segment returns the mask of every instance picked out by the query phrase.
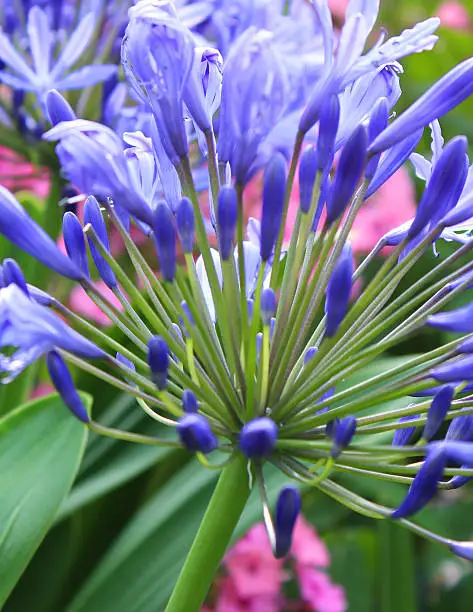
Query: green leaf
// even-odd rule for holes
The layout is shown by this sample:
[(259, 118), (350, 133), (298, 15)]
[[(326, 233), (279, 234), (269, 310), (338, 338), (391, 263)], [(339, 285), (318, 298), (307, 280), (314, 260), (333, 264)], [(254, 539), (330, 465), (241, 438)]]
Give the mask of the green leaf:
[[(57, 395), (52, 395), (21, 407), (0, 420), (0, 475), (0, 500), (0, 606), (4, 603), (46, 534), (62, 501), (74, 480), (86, 442), (87, 428), (71, 416)], [(91, 400), (83, 398), (90, 407)]]

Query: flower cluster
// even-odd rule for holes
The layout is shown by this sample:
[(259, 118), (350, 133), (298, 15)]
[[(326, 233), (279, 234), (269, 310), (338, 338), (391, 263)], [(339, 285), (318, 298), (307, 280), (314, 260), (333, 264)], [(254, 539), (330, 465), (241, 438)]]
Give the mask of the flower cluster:
[[(472, 306), (444, 313), (451, 300), (472, 285), (473, 266), (468, 256), (473, 244), (467, 233), (473, 216), (472, 179), (464, 136), (444, 144), (437, 120), (473, 93), (473, 58), (464, 61), (439, 80), (402, 114), (390, 120), (400, 92), (401, 57), (433, 48), (438, 19), (430, 19), (388, 40), (384, 33), (372, 48), (363, 52), (378, 15), (379, 1), (350, 0), (337, 42), (327, 2), (249, 3), (264, 9), (229, 24), (218, 11), (194, 13), (194, 31), (181, 20), (172, 0), (140, 0), (130, 10), (121, 52), (124, 71), (136, 99), (135, 110), (142, 129), (121, 135), (109, 126), (73, 116), (58, 92), (47, 94), (48, 113), (55, 125), (43, 138), (54, 143), (64, 176), (86, 196), (82, 222), (72, 211), (63, 216), (64, 255), (7, 190), (0, 188), (0, 230), (10, 241), (62, 276), (77, 282), (122, 334), (108, 335), (26, 281), (14, 261), (3, 262), (0, 291), (2, 372), (8, 382), (44, 353), (52, 381), (75, 416), (99, 433), (141, 443), (167, 444), (171, 442), (104, 428), (87, 414), (68, 374), (68, 362), (131, 394), (149, 417), (176, 429), (176, 444), (194, 452), (205, 467), (224, 470), (244, 461), (248, 465), (246, 489), (258, 487), (270, 545), (277, 560), (288, 555), (302, 499), (297, 486), (283, 486), (272, 514), (266, 494), (264, 467), (268, 462), (301, 486), (314, 486), (357, 512), (378, 518), (393, 518), (415, 532), (451, 548), (456, 554), (473, 558), (473, 543), (458, 543), (418, 526), (408, 518), (427, 504), (439, 488), (457, 488), (473, 475), (472, 403), (468, 387), (473, 378)], [(427, 184), (413, 220), (389, 231), (357, 267), (348, 236), (364, 205), (410, 157)], [(462, 334), (459, 338), (353, 385), (349, 379), (425, 324)], [(386, 508), (345, 487), (336, 478), (346, 473), (410, 486), (399, 508)], [(438, 239), (455, 240), (456, 250), (408, 288), (401, 282)], [(244, 235), (243, 204), (247, 182), (263, 168), (261, 219), (250, 219)], [(355, 301), (350, 302), (354, 283), (384, 246), (395, 247)], [(160, 272), (158, 277), (129, 233), (135, 225), (155, 247)], [(299, 206), (287, 250), (282, 248), (290, 198), (296, 181), (300, 190)], [(429, 123), (436, 143), (431, 161), (412, 154)], [(130, 262), (125, 263), (110, 254), (109, 225), (121, 236)], [(379, 405), (405, 397), (405, 408), (380, 411)], [(198, 192), (208, 190), (210, 214), (206, 218)], [(97, 288), (97, 276), (113, 294), (116, 304)], [(301, 49), (283, 34), (300, 30)], [(189, 20), (192, 3), (178, 5)], [(212, 34), (223, 52), (207, 45)]]

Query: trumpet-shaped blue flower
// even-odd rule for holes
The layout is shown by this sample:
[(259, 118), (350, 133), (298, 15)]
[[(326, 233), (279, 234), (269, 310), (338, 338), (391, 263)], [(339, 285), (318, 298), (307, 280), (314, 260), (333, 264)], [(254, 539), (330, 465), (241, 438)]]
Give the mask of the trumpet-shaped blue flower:
[(26, 367), (40, 356), (54, 349), (59, 348), (87, 359), (98, 359), (104, 357), (105, 353), (93, 343), (72, 329), (55, 314), (45, 307), (28, 298), (20, 288), (15, 285), (11, 285), (0, 290), (0, 348), (11, 347), (17, 349), (10, 355), (0, 354), (0, 372), (3, 376), (1, 382), (8, 382), (17, 376)]
[(5, 67), (0, 72), (0, 81), (16, 89), (37, 93), (41, 102), (48, 91), (52, 89), (63, 90), (78, 89), (94, 85), (108, 78), (118, 70), (114, 65), (96, 65), (84, 66), (74, 71), (70, 71), (87, 49), (94, 33), (96, 22), (92, 12), (83, 17), (64, 45), (58, 58), (53, 62), (52, 57), (55, 41), (54, 32), (51, 28), (46, 12), (38, 6), (34, 6), (29, 10), (27, 24), (28, 44), (33, 66), (31, 67), (21, 53), (17, 51), (5, 32), (0, 32), (0, 57)]

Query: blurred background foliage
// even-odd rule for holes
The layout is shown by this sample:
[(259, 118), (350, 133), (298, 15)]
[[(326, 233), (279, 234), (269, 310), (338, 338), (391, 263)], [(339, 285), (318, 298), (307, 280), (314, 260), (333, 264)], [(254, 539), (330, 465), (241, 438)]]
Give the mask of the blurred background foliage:
[[(134, 446), (90, 435), (74, 486), (60, 509), (55, 522), (4, 607), (5, 612), (62, 612), (155, 612), (163, 609), (211, 493), (216, 476), (203, 468), (184, 451)], [(304, 502), (305, 515), (326, 542), (332, 556), (331, 575), (334, 581), (345, 586), (350, 612), (409, 612), (419, 610), (431, 612), (471, 612), (473, 597), (473, 566), (455, 558), (439, 547), (419, 539), (388, 522), (381, 523), (356, 515), (315, 490), (306, 490)], [(413, 56), (404, 61), (402, 108), (408, 105), (434, 81), (457, 63), (473, 54), (473, 1), (464, 0), (463, 5), (472, 17), (472, 29), (464, 31), (441, 27), (439, 41), (433, 51)], [(118, 395), (95, 379), (80, 374), (77, 378), (78, 386), (94, 398), (94, 417), (107, 425), (152, 434), (161, 428), (134, 409), (132, 399)], [(422, 524), (441, 533), (464, 539), (473, 539), (473, 488), (468, 487), (440, 495), (419, 517)], [(438, 3), (428, 0), (383, 0), (380, 23), (392, 34), (436, 13)], [(370, 374), (384, 369), (389, 361), (417, 352), (445, 340), (439, 332), (422, 330), (388, 357), (371, 368)], [(442, 120), (445, 140), (463, 132), (473, 144), (473, 98)], [(404, 489), (379, 481), (353, 481), (350, 486), (379, 502), (397, 504)], [(25, 377), (38, 375), (35, 371), (26, 374), (8, 390), (1, 390), (1, 412), (7, 412), (25, 397), (29, 384)], [(253, 498), (234, 537), (240, 536), (256, 521), (261, 520), (259, 503)], [(410, 283), (430, 269), (429, 257), (404, 281)], [(271, 480), (272, 502), (282, 477), (275, 473)], [(22, 199), (30, 211), (40, 210), (33, 197)], [(420, 151), (429, 154), (430, 136), (427, 129)], [(40, 273), (25, 266), (24, 270), (30, 278)], [(444, 257), (451, 247), (445, 244), (438, 247)], [(460, 299), (471, 301), (471, 290)], [(368, 272), (373, 275), (378, 264), (374, 264)], [(170, 435), (165, 429), (160, 436)]]

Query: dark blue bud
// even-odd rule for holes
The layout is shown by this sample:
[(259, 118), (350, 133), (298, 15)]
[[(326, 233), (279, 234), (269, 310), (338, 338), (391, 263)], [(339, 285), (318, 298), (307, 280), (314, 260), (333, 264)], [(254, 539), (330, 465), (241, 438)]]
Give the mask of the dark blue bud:
[(300, 202), (300, 207), (302, 212), (307, 214), (309, 212), (312, 198), (313, 190), (317, 172), (317, 154), (315, 148), (311, 146), (305, 149), (301, 155), (299, 167), (299, 180)]
[(227, 260), (233, 255), (233, 244), (238, 216), (238, 204), (236, 190), (232, 187), (228, 186), (221, 189), (218, 199), (218, 211), (217, 215), (218, 225), (219, 247), (222, 260)]
[[(389, 107), (387, 98), (384, 97), (379, 99), (370, 115), (368, 130), (368, 135), (370, 144), (387, 126), (389, 117)], [(365, 177), (368, 181), (372, 179), (377, 169), (381, 154), (377, 154), (372, 156), (367, 163), (365, 170)]]
[[(467, 476), (455, 475), (449, 480), (444, 483), (444, 489), (453, 490), (459, 489), (469, 482), (473, 478)], [(467, 466), (461, 466), (463, 468)]]
[(218, 445), (217, 440), (206, 418), (202, 415), (193, 413), (184, 415), (179, 421), (176, 429), (181, 441), (188, 450), (192, 452), (199, 452), (205, 454), (212, 452)]
[(124, 367), (133, 371), (136, 369), (134, 363), (121, 354), (121, 353), (117, 352), (116, 355), (116, 360)]
[(434, 397), (428, 412), (427, 421), (422, 436), (427, 441), (432, 440), (443, 423), (450, 407), (455, 393), (455, 388), (451, 384), (442, 388)]
[(181, 329), (178, 324), (174, 323), (172, 323), (172, 332), (174, 337), (178, 340), (182, 340), (183, 338), (182, 330)]
[(335, 425), (331, 454), (332, 458), (337, 458), (341, 453), (350, 443), (355, 433), (357, 425), (357, 422), (354, 416), (350, 415), (339, 420)]
[(47, 354), (46, 362), (49, 375), (53, 384), (67, 407), (76, 418), (85, 423), (90, 422), (90, 418), (84, 405), (78, 394), (67, 366), (60, 354), (55, 351), (52, 351)]
[(430, 372), (430, 376), (436, 380), (446, 383), (460, 381), (468, 381), (473, 380), (473, 355), (462, 358), (437, 367)]
[(465, 222), (473, 217), (473, 193), (469, 193), (459, 204), (451, 209), (446, 215), (443, 220), (446, 227), (453, 226)]
[[(465, 220), (463, 216), (466, 212), (464, 209), (462, 213), (458, 213), (459, 206), (458, 205), (464, 191), (469, 172), (469, 158), (467, 154), (465, 154), (463, 164), (457, 170), (457, 174), (450, 191), (450, 196), (444, 200), (434, 213), (432, 220), (431, 225), (435, 225), (441, 221), (442, 225), (446, 225), (444, 220), (448, 217), (450, 225), (454, 225), (461, 222), (455, 220), (459, 218)], [(457, 214), (454, 219), (455, 223), (452, 224), (452, 216), (449, 215), (457, 208)]]
[(172, 213), (168, 205), (163, 200), (157, 204), (153, 217), (153, 225), (157, 250), (162, 275), (165, 281), (172, 282), (174, 279), (176, 267), (176, 237), (174, 221)]
[(162, 391), (166, 387), (168, 374), (169, 362), (169, 350), (166, 342), (161, 336), (152, 336), (148, 342), (148, 362), (151, 372), (151, 378), (158, 389)]
[(412, 482), (405, 498), (399, 507), (391, 514), (391, 518), (396, 519), (409, 517), (419, 511), (430, 501), (437, 491), (439, 482), (442, 478), (444, 469), (446, 464), (446, 457), (443, 448), (437, 447), (429, 451), (422, 466)]
[(448, 464), (460, 464), (468, 468), (473, 468), (473, 442), (455, 441), (442, 441), (440, 442), (434, 442), (428, 445), (429, 450), (440, 449), (444, 452)]
[(471, 541), (460, 542), (454, 541), (450, 546), (450, 550), (457, 556), (470, 561), (473, 561), (473, 542)]
[[(339, 422), (338, 417), (328, 422), (326, 426), (326, 433), (329, 438), (333, 439), (335, 425)], [(335, 387), (332, 387), (321, 396), (317, 401), (318, 404), (323, 402), (332, 397), (335, 393)], [(327, 412), (331, 407), (327, 405), (319, 410), (317, 410), (315, 414), (323, 414)]]
[(63, 121), (71, 121), (76, 119), (77, 117), (72, 108), (65, 98), (56, 90), (53, 89), (48, 92), (46, 96), (46, 106), (50, 122), (54, 126)]
[(198, 413), (198, 404), (197, 399), (194, 393), (188, 389), (184, 389), (182, 396), (182, 408), (185, 413)]
[(260, 253), (262, 260), (265, 262), (269, 260), (271, 256), (280, 230), (285, 197), (286, 185), (286, 161), (284, 157), (281, 153), (277, 153), (272, 156), (264, 173), (263, 186)]
[(176, 218), (177, 228), (182, 247), (184, 253), (192, 253), (194, 242), (194, 230), (195, 222), (193, 208), (191, 201), (185, 197), (180, 200), (176, 210)]
[(434, 167), (428, 184), (420, 201), (414, 220), (411, 225), (407, 237), (412, 240), (432, 221), (434, 216), (441, 218), (445, 210), (457, 203), (452, 199), (455, 197), (459, 198), (458, 188), (458, 181), (462, 179), (462, 173), (457, 170), (463, 167), (467, 149), (467, 139), (461, 136), (453, 139), (447, 144)]
[[(392, 446), (404, 446), (408, 444), (412, 439), (413, 435), (414, 436), (416, 429), (415, 425), (414, 427), (402, 428), (396, 430), (393, 437)], [(417, 419), (417, 415), (408, 415), (399, 419), (399, 423)]]
[(404, 140), (395, 145), (382, 155), (372, 179), (365, 194), (365, 200), (372, 196), (407, 160), (416, 148), (423, 134), (423, 128), (413, 133)]
[(304, 365), (308, 365), (306, 364), (317, 354), (318, 350), (318, 348), (316, 347), (310, 347), (306, 352), (304, 356)]
[(90, 278), (85, 241), (83, 230), (79, 220), (75, 214), (71, 212), (66, 212), (63, 217), (62, 226), (64, 242), (68, 256), (76, 265), (87, 279)]
[[(106, 227), (101, 210), (97, 201), (93, 196), (89, 196), (86, 201), (84, 208), (84, 222), (91, 225), (105, 249), (109, 252), (110, 248), (108, 238)], [(95, 245), (89, 236), (88, 241), (91, 254), (98, 272), (100, 276), (106, 285), (113, 290), (117, 285), (116, 278), (112, 270)]]
[(327, 225), (331, 224), (343, 214), (351, 199), (362, 177), (365, 165), (368, 142), (367, 128), (361, 124), (353, 133), (348, 140), (343, 149), (335, 173), (335, 177), (328, 195), (327, 204)]
[(187, 327), (186, 322), (188, 322), (191, 326), (195, 326), (195, 322), (191, 312), (187, 303), (184, 299), (180, 304), (184, 315), (184, 317), (179, 317), (183, 333), (186, 338), (189, 337), (189, 331)]
[(264, 288), (261, 294), (261, 303), (260, 307), (261, 313), (261, 318), (264, 326), (270, 325), (272, 317), (275, 314), (277, 305), (276, 300), (276, 295), (273, 290), (269, 288)]
[(461, 441), (468, 442), (473, 441), (473, 415), (461, 415), (453, 419), (450, 424), (445, 437), (445, 441)]
[(375, 140), (370, 147), (370, 153), (378, 153), (385, 150), (406, 138), (415, 131), (447, 113), (454, 108), (473, 93), (473, 58), (469, 58), (456, 66), (441, 78), (383, 131)]
[(340, 114), (340, 103), (337, 95), (331, 95), (322, 106), (320, 113), (319, 126), (319, 130), (317, 142), (317, 166), (319, 171), (331, 168), (333, 162), (335, 150), (335, 140), (339, 124)]
[(457, 333), (469, 333), (473, 332), (473, 302), (465, 306), (452, 311), (434, 314), (427, 318), (427, 324), (438, 329), (445, 331)]
[[(330, 421), (326, 424), (326, 433), (327, 437), (333, 440), (335, 435), (335, 430), (340, 421), (340, 419), (339, 418), (335, 418)], [(328, 411), (329, 407), (329, 406), (326, 407), (321, 409), (316, 412), (316, 414), (322, 414)]]
[(286, 486), (280, 491), (276, 505), (275, 522), (275, 549), (274, 554), (277, 559), (285, 557), (290, 551), (292, 543), (293, 532), (295, 524), (301, 509), (301, 496), (297, 488), (293, 486)]
[(58, 304), (57, 300), (51, 296), (47, 293), (36, 287), (30, 284), (27, 284), (27, 287), (29, 295), (34, 301), (43, 306), (47, 307)]
[(459, 345), (457, 350), (461, 353), (465, 354), (473, 353), (473, 337), (470, 337)]
[(271, 317), (270, 324), (269, 323), (270, 329), (270, 340), (272, 340), (274, 333), (276, 325), (276, 319), (275, 317)]
[(260, 417), (248, 422), (244, 425), (240, 433), (239, 442), (239, 447), (243, 454), (250, 459), (258, 459), (269, 456), (274, 449), (278, 434), (278, 428), (275, 422), (271, 419), (267, 417)]
[(347, 311), (352, 285), (352, 280), (354, 264), (353, 255), (350, 243), (347, 242), (343, 248), (338, 261), (335, 266), (327, 286), (325, 307), (326, 319), (326, 335), (330, 337), (334, 336)]
[(3, 261), (3, 278), (5, 286), (13, 284), (18, 286), (28, 297), (29, 293), (25, 278), (21, 268), (15, 260), (11, 258), (8, 258)]

